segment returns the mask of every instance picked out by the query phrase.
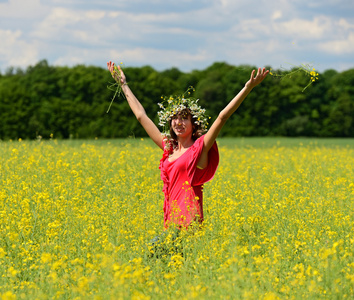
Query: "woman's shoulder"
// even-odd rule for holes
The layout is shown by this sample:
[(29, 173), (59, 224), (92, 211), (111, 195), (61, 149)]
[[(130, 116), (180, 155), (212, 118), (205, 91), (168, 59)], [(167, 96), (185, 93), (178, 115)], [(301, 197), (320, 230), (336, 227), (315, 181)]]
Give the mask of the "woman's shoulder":
[(197, 138), (192, 146), (193, 147), (197, 147), (195, 148), (200, 147), (203, 145), (204, 137), (206, 135), (203, 135)]

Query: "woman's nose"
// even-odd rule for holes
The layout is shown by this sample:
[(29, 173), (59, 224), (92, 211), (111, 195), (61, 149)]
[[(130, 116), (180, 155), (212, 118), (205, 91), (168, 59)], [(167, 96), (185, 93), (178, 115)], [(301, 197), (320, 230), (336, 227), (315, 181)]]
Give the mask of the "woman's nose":
[(180, 117), (177, 118), (177, 123), (180, 124), (182, 123), (182, 118)]

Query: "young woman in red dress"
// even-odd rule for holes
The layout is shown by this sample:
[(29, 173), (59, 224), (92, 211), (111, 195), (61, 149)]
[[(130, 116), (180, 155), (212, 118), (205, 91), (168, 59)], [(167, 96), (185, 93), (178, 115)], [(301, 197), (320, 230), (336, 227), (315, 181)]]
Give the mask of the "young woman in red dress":
[(161, 177), (164, 183), (163, 191), (165, 196), (164, 205), (164, 226), (187, 227), (194, 221), (203, 222), (203, 184), (213, 178), (219, 162), (219, 155), (216, 143), (216, 138), (227, 120), (237, 109), (252, 89), (263, 81), (270, 71), (259, 68), (257, 72), (253, 70), (249, 79), (243, 88), (226, 106), (219, 114), (208, 131), (203, 134), (206, 129), (206, 120), (205, 111), (197, 103), (198, 99), (179, 97), (166, 99), (166, 104), (159, 104), (162, 109), (159, 113), (160, 125), (169, 127), (169, 134), (162, 134), (158, 128), (147, 115), (144, 108), (128, 86), (125, 75), (120, 67), (109, 61), (107, 66), (113, 77), (120, 85), (133, 113), (156, 145), (164, 151), (163, 156), (160, 162)]

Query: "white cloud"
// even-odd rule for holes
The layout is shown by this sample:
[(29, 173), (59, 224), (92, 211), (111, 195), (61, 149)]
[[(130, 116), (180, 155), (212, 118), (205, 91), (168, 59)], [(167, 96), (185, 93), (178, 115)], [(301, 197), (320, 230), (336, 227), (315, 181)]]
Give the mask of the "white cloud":
[(246, 20), (242, 20), (240, 24), (233, 28), (234, 35), (244, 40), (257, 40), (257, 39), (261, 40), (265, 39), (266, 36), (270, 36), (271, 34), (271, 29), (269, 26), (265, 25), (263, 21), (258, 19), (250, 19)]
[(110, 59), (125, 63), (134, 65), (138, 64), (145, 65), (154, 65), (161, 69), (167, 66), (187, 66), (192, 63), (196, 63), (211, 59), (205, 50), (200, 49), (194, 53), (178, 51), (170, 50), (162, 50), (150, 48), (133, 48), (135, 49), (123, 50), (111, 50), (109, 54)]
[(0, 3), (0, 17), (7, 19), (12, 18), (20, 20), (18, 21), (30, 19), (35, 19), (42, 16), (46, 11), (46, 7), (42, 4), (40, 0), (10, 0), (4, 3)]
[(0, 64), (8, 67), (10, 66), (26, 68), (29, 65), (38, 62), (39, 59), (37, 50), (35, 44), (26, 42), (23, 38), (23, 33), (19, 30), (14, 31), (8, 30), (0, 30), (0, 40), (2, 41), (2, 45), (6, 45), (1, 47), (0, 48)]
[(271, 19), (274, 20), (275, 20), (279, 19), (283, 16), (282, 11), (278, 10), (275, 10), (272, 14), (272, 15)]
[(63, 8), (54, 8), (42, 22), (38, 25), (36, 29), (32, 34), (32, 36), (44, 39), (48, 38), (50, 40), (62, 35), (61, 33), (67, 26), (74, 25), (81, 19), (80, 13), (76, 12)]
[(298, 19), (294, 19), (287, 21), (277, 23), (276, 21), (273, 25), (276, 34), (284, 35), (295, 38), (308, 39), (318, 39), (322, 38), (327, 35), (329, 30), (331, 30), (332, 20), (327, 17), (318, 16), (320, 17), (316, 17), (312, 20)]
[(51, 11), (38, 25), (32, 33), (31, 37), (39, 39), (43, 41), (50, 41), (58, 45), (75, 44), (83, 43), (82, 47), (89, 45), (93, 45), (101, 43), (103, 38), (108, 38), (107, 34), (104, 34), (113, 27), (107, 28), (102, 20), (107, 16), (106, 12), (102, 11), (76, 11), (65, 8), (58, 7), (51, 10)]
[[(261, 0), (256, 3), (246, 0), (206, 0), (196, 1), (188, 0), (174, 1), (156, 0), (152, 1), (136, 0), (129, 1), (63, 0), (11, 0), (5, 3), (0, 3), (0, 15), (1, 19), (0, 36), (2, 43), (0, 50), (0, 68), (3, 69), (21, 60), (32, 64), (41, 59), (48, 59), (50, 63), (72, 65), (78, 63), (103, 65), (107, 59), (121, 59), (128, 65), (143, 65), (148, 64), (160, 69), (176, 66), (187, 71), (196, 68), (203, 68), (216, 61), (225, 61), (235, 64), (279, 65), (286, 61), (297, 62), (317, 59), (325, 67), (329, 61), (336, 61), (337, 66), (348, 65), (349, 54), (353, 52), (354, 13), (349, 17), (350, 7), (354, 8), (351, 0), (317, 0), (311, 4), (304, 0), (295, 1), (277, 0), (272, 2)], [(354, 64), (351, 58), (350, 66)]]
[(350, 31), (353, 32), (354, 30), (354, 21), (353, 19), (351, 23), (349, 22), (345, 19), (344, 18), (340, 18), (336, 25), (335, 26), (339, 28), (343, 31), (346, 32)]
[(354, 32), (351, 32), (346, 38), (340, 39), (336, 39), (325, 42), (321, 42), (318, 46), (319, 49), (327, 53), (338, 55), (349, 54), (353, 54), (354, 52)]
[(85, 11), (85, 16), (88, 20), (92, 21), (92, 20), (96, 21), (100, 20), (105, 17), (106, 13), (103, 11), (91, 10), (86, 12)]

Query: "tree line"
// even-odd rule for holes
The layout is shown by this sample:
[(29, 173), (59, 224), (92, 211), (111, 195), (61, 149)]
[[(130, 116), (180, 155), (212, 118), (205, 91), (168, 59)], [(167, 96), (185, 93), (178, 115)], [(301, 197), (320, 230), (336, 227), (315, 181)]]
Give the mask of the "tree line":
[[(113, 81), (108, 70), (95, 66), (78, 65), (73, 67), (51, 66), (45, 59), (25, 69), (9, 68), (4, 74), (0, 74), (0, 139), (35, 139), (39, 137), (48, 138), (52, 135), (57, 138), (113, 138), (133, 136), (140, 137), (147, 135), (133, 115), (125, 99), (121, 97), (115, 99), (109, 113), (106, 113), (114, 93), (107, 88)], [(257, 86), (227, 123), (222, 132), (221, 136), (280, 136), (337, 137), (354, 137), (354, 69), (341, 72), (330, 70), (324, 71), (306, 90), (302, 91), (311, 78), (303, 72), (294, 72), (280, 69), (272, 72), (282, 75), (294, 74), (280, 78), (268, 76), (261, 85)], [(175, 68), (158, 71), (149, 66), (124, 68), (125, 73), (130, 87), (146, 109), (147, 114), (157, 123), (158, 104), (163, 96), (181, 94), (191, 86), (195, 88), (194, 97), (199, 98), (200, 105), (206, 108), (212, 121), (225, 106), (242, 88), (255, 67), (248, 65), (233, 66), (223, 62), (217, 62), (203, 70), (194, 70), (187, 73)]]

